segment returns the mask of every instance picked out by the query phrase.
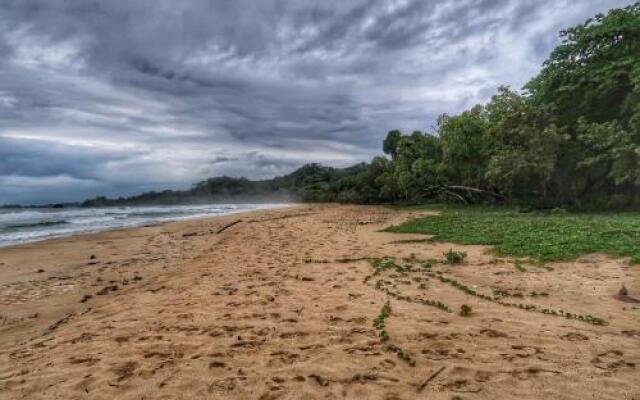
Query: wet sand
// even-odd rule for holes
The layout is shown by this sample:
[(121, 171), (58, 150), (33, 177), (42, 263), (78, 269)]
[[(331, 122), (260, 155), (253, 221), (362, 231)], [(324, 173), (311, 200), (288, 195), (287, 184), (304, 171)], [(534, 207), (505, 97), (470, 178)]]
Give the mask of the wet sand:
[[(623, 283), (636, 298), (640, 290), (640, 267), (598, 254), (587, 255), (574, 262), (527, 266), (521, 273), (508, 258), (497, 259), (486, 247), (429, 242), (423, 236), (384, 233), (379, 230), (421, 213), (380, 207), (313, 205), (246, 213), (152, 227), (105, 232), (0, 249), (0, 399), (497, 399), (640, 399), (640, 305), (616, 296)], [(450, 266), (428, 262), (451, 248), (469, 253), (464, 265)], [(603, 326), (540, 312), (545, 309), (605, 319)], [(392, 311), (383, 323), (390, 340), (383, 341), (373, 322), (388, 300)], [(392, 257), (401, 268), (372, 269), (369, 258)], [(458, 314), (463, 303), (473, 308), (470, 317)], [(440, 302), (440, 307), (429, 305), (427, 301)]]

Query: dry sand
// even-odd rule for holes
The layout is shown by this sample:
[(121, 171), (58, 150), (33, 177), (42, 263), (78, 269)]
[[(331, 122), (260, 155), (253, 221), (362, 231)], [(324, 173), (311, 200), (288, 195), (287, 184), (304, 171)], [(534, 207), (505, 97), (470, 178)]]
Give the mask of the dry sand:
[[(152, 227), (107, 232), (0, 249), (0, 399), (458, 399), (640, 399), (640, 305), (621, 301), (615, 294), (624, 282), (632, 295), (640, 289), (640, 268), (599, 255), (588, 255), (573, 263), (552, 264), (553, 270), (529, 265), (527, 272), (519, 272), (508, 259), (498, 263), (484, 247), (405, 241), (419, 236), (382, 233), (378, 230), (418, 214), (382, 208), (326, 205), (264, 211)], [(497, 288), (524, 295), (506, 300), (602, 317), (609, 323), (603, 326), (507, 307), (469, 295), (432, 277), (419, 290), (415, 272), (401, 278), (389, 270), (364, 284), (363, 280), (373, 270), (367, 261), (335, 262), (339, 258), (386, 257), (442, 258), (442, 252), (452, 247), (470, 254), (465, 265), (432, 267), (482, 293), (490, 294)], [(400, 359), (381, 342), (372, 323), (388, 296), (374, 287), (377, 278), (397, 282), (397, 290), (410, 296), (420, 295), (446, 303), (454, 312), (391, 298), (392, 315), (385, 321), (392, 343), (405, 350), (415, 362), (415, 367)], [(457, 314), (461, 304), (471, 305), (474, 313), (466, 318)], [(239, 219), (243, 221), (217, 234), (218, 229)]]

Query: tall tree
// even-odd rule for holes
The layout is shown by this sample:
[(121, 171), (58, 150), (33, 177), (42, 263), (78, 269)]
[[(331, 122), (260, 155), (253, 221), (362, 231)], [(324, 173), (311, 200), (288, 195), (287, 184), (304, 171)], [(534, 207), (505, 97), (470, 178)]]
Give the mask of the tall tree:
[(439, 132), (442, 148), (444, 169), (450, 180), (460, 185), (479, 187), (483, 185), (487, 165), (491, 150), (491, 138), (488, 134), (489, 123), (486, 112), (483, 106), (478, 105), (460, 115), (446, 118), (439, 128)]

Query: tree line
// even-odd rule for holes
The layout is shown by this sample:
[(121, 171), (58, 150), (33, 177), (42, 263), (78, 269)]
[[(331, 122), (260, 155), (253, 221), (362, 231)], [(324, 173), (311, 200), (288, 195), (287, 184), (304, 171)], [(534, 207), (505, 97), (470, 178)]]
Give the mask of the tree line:
[(152, 192), (130, 198), (118, 199), (97, 198), (83, 203), (87, 206), (176, 201), (180, 202), (188, 199), (289, 196), (301, 201), (371, 203), (439, 201), (524, 203), (542, 207), (630, 207), (640, 202), (640, 2), (623, 8), (614, 9), (561, 32), (561, 41), (539, 71), (520, 91), (501, 86), (487, 104), (477, 105), (456, 115), (441, 115), (433, 132), (416, 131), (406, 134), (394, 129), (388, 133), (382, 145), (385, 156), (377, 156), (370, 162), (343, 169), (308, 164), (288, 175), (268, 180), (252, 181), (242, 178), (217, 177), (200, 182), (187, 191)]
[(520, 92), (501, 86), (488, 103), (475, 106), (457, 115), (440, 115), (435, 132), (425, 133), (420, 131), (404, 134), (396, 130), (389, 132), (383, 143), (383, 151), (388, 157), (377, 157), (360, 173), (333, 183), (316, 185), (311, 197), (325, 198), (327, 190), (338, 201), (377, 202), (448, 200), (467, 202), (490, 201), (524, 202), (542, 206), (576, 206), (617, 207), (638, 204), (640, 196), (640, 2), (627, 7), (596, 15), (584, 23), (561, 32), (562, 42), (555, 48), (537, 76), (533, 77)]

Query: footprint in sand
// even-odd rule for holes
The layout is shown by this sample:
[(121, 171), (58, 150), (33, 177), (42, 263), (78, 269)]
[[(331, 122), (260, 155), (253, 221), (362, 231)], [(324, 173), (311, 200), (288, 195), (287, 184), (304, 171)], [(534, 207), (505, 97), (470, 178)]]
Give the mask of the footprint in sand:
[(510, 371), (507, 373), (519, 380), (528, 380), (536, 377), (547, 376), (552, 376), (560, 374), (560, 371), (549, 370), (542, 368), (533, 366), (523, 369), (518, 369)]
[(635, 368), (635, 363), (628, 362), (623, 359), (624, 353), (619, 350), (611, 350), (598, 354), (595, 358), (591, 360), (592, 365), (597, 368), (609, 371), (617, 370), (623, 368)]
[(349, 354), (353, 354), (367, 356), (373, 356), (382, 354), (380, 343), (379, 341), (372, 341), (374, 342), (369, 342), (365, 344), (354, 345), (344, 349), (345, 352)]
[(270, 367), (278, 367), (287, 366), (296, 363), (302, 362), (308, 359), (308, 357), (296, 353), (292, 353), (287, 351), (278, 351), (270, 354), (271, 357), (266, 364)]
[(626, 331), (621, 331), (622, 334), (629, 337), (639, 337), (640, 339), (640, 330), (624, 330)]
[(116, 375), (117, 382), (120, 382), (129, 378), (133, 376), (135, 371), (138, 366), (138, 362), (130, 361), (125, 363), (118, 365), (112, 368), (112, 372)]
[(589, 340), (589, 337), (583, 334), (576, 332), (571, 332), (559, 337), (563, 340), (572, 341), (585, 341)]
[(441, 386), (443, 389), (459, 393), (477, 393), (482, 390), (481, 386), (476, 383), (470, 381), (466, 379), (455, 379), (444, 383)]
[(222, 393), (232, 391), (237, 387), (236, 381), (239, 379), (236, 377), (229, 377), (222, 379), (213, 381), (208, 387), (209, 393), (222, 392)]
[(91, 366), (96, 364), (101, 361), (101, 359), (93, 357), (72, 357), (68, 360), (70, 364), (83, 364), (87, 366)]
[(482, 329), (479, 333), (482, 335), (487, 336), (493, 338), (504, 338), (508, 337), (508, 335), (502, 332), (492, 329)]
[(467, 353), (462, 349), (458, 349), (434, 348), (426, 348), (421, 351), (421, 354), (426, 358), (432, 360), (437, 360), (456, 359), (467, 358), (463, 356)]
[(512, 345), (511, 348), (516, 351), (509, 353), (505, 353), (501, 354), (502, 358), (508, 361), (513, 361), (519, 359), (524, 359), (543, 354), (543, 352), (541, 348), (533, 346), (517, 345)]

